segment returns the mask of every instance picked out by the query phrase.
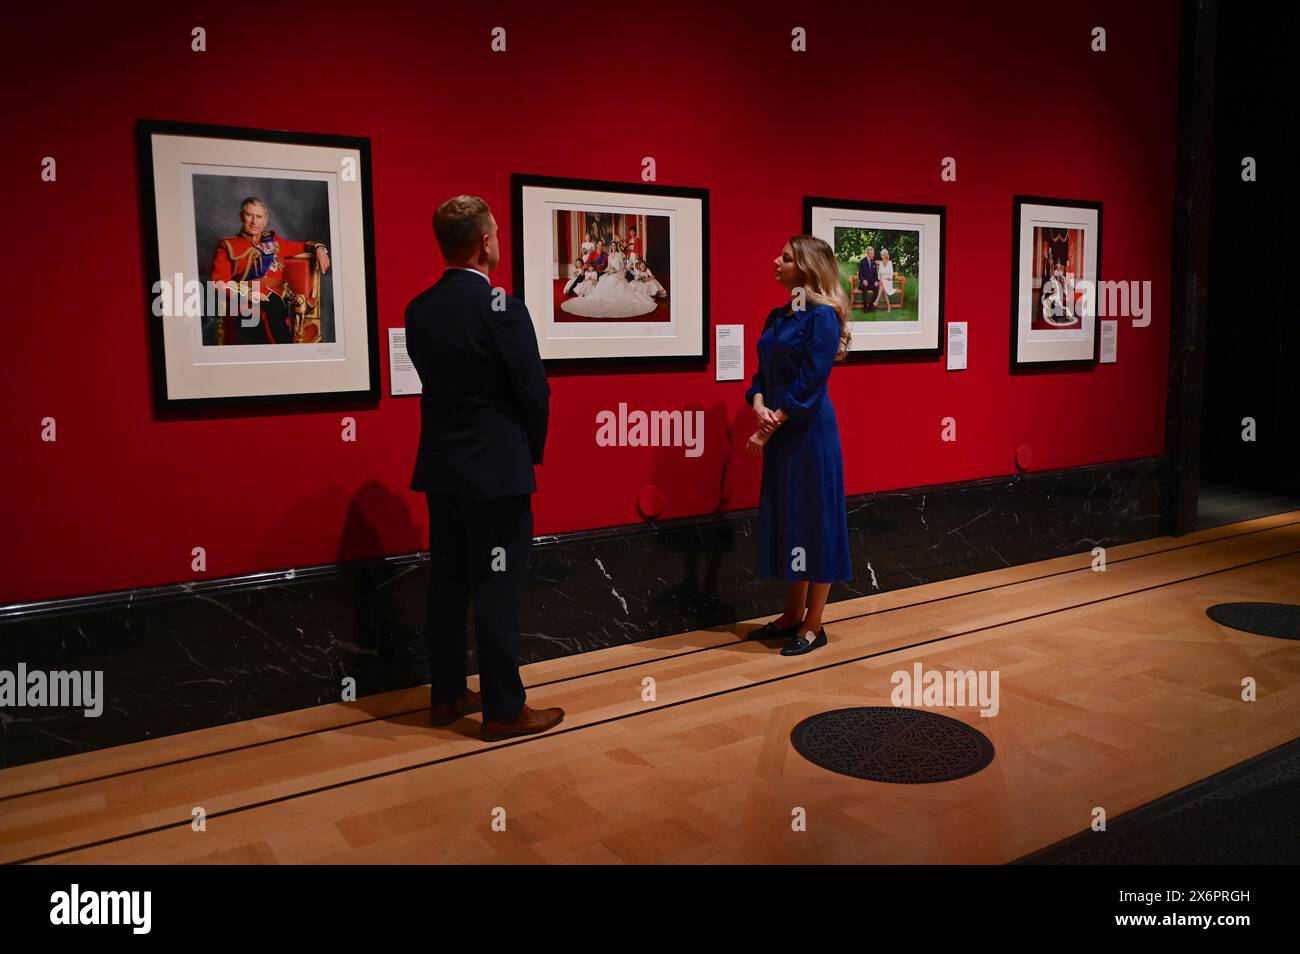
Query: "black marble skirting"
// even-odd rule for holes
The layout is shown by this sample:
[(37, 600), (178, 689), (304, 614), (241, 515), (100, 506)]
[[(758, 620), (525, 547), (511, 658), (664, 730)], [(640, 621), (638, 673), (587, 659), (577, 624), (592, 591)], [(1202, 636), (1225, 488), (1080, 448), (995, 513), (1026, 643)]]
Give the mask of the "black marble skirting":
[[(428, 563), (424, 554), (0, 608), (0, 671), (104, 671), (103, 714), (89, 719), (78, 708), (0, 708), (0, 768), (340, 700), (344, 677), (355, 678), (358, 698), (428, 682), (422, 627)], [(848, 499), (854, 581), (833, 586), (831, 600), (841, 600), (1149, 538), (1166, 532), (1168, 461), (1161, 456), (858, 496)], [(781, 583), (754, 579), (754, 511), (750, 510), (675, 521), (539, 538), (535, 543), (522, 637), (522, 660), (526, 663), (777, 613), (784, 602)]]

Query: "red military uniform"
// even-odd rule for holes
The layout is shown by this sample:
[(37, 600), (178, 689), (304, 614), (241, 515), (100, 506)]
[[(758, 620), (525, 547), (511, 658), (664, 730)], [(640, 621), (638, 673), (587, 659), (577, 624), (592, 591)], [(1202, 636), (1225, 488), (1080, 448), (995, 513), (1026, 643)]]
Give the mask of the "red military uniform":
[(282, 300), (284, 280), (284, 260), (292, 258), (314, 258), (319, 242), (281, 239), (273, 230), (262, 231), (259, 241), (255, 243), (242, 233), (219, 240), (214, 255), (210, 278), (212, 282), (233, 282), (241, 284), (241, 293), (249, 292), (242, 284), (257, 281), (262, 292), (276, 296), (272, 301), (261, 301), (261, 329), (239, 329), (239, 318), (217, 318), (217, 344), (234, 344), (239, 330), (252, 331), (257, 342), (264, 336), (267, 343), (288, 343), (292, 335), (291, 320)]

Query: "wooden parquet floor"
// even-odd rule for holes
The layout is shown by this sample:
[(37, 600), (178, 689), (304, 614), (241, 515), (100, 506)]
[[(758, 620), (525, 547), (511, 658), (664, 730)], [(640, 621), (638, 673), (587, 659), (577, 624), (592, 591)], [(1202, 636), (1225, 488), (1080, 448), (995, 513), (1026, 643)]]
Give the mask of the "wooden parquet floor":
[[(531, 706), (563, 705), (566, 721), (546, 735), (493, 744), (479, 741), (477, 714), (443, 730), (428, 727), (425, 686), (0, 771), (0, 861), (56, 863), (1002, 863), (1087, 828), (1097, 805), (1111, 818), (1300, 735), (1300, 642), (1229, 631), (1204, 615), (1208, 605), (1231, 601), (1300, 602), (1300, 511), (1108, 549), (1106, 572), (1094, 572), (1086, 553), (836, 603), (827, 608), (829, 646), (798, 658), (741, 638), (761, 620), (726, 629), (691, 632), (527, 666), (523, 672)], [(801, 718), (830, 708), (890, 704), (891, 674), (920, 661), (926, 670), (998, 670), (999, 714), (983, 718), (976, 706), (934, 710), (977, 726), (996, 747), (994, 762), (973, 776), (933, 785), (899, 785), (838, 776), (803, 759), (790, 745), (790, 730)], [(1256, 681), (1258, 701), (1241, 701), (1245, 678)], [(806, 831), (791, 830), (796, 808), (806, 813)], [(206, 831), (192, 830), (194, 808), (206, 814)]]

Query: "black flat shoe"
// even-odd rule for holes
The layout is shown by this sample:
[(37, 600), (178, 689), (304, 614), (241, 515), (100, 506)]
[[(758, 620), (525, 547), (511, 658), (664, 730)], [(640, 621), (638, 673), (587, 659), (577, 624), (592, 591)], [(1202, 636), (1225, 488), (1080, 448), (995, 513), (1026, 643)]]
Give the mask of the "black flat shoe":
[(827, 638), (824, 628), (821, 628), (814, 639), (811, 633), (795, 633), (780, 653), (784, 656), (792, 656), (806, 653), (827, 644)]
[(770, 621), (750, 634), (747, 638), (748, 640), (787, 639), (797, 634), (802, 623), (797, 623), (787, 627), (777, 628), (774, 621)]

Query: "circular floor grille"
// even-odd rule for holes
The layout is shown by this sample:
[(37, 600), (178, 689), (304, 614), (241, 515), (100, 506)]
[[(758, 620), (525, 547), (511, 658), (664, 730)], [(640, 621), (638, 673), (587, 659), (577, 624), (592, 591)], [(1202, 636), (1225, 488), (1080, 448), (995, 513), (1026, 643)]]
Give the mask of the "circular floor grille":
[(795, 748), (804, 758), (831, 771), (865, 780), (910, 784), (948, 781), (975, 773), (991, 763), (995, 750), (986, 735), (956, 719), (923, 710), (884, 706), (833, 710), (808, 717), (795, 726), (790, 737)]
[(1295, 640), (1300, 638), (1300, 605), (1284, 603), (1262, 602), (1236, 602), (1211, 605), (1206, 611), (1207, 616), (1221, 625), (1253, 634)]

